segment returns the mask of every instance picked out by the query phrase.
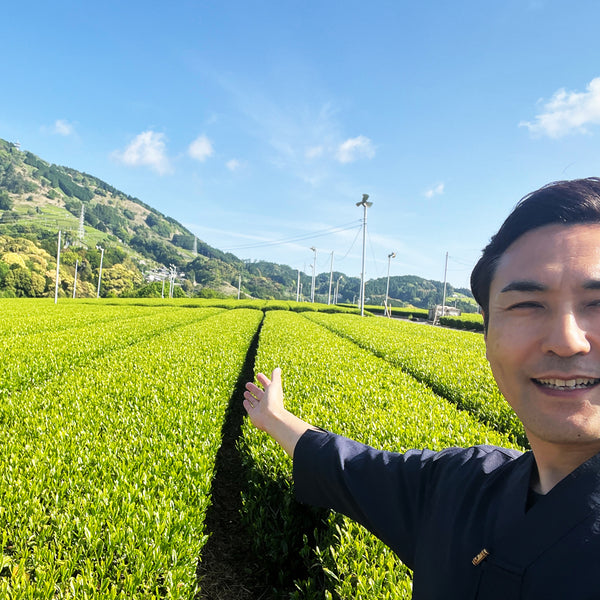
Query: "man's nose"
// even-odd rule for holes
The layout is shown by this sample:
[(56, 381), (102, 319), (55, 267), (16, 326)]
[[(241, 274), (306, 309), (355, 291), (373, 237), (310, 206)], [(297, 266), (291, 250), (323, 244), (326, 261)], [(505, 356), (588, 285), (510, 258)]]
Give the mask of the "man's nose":
[(548, 325), (544, 339), (544, 351), (563, 357), (579, 354), (584, 354), (590, 351), (591, 347), (590, 343), (587, 337), (587, 333), (578, 320), (576, 315), (571, 311), (558, 314), (553, 317)]

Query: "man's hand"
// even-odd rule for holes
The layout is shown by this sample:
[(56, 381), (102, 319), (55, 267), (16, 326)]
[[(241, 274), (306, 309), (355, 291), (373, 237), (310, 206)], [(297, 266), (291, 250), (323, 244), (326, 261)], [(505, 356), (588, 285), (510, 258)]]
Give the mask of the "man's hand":
[(257, 374), (257, 379), (264, 389), (264, 390), (251, 382), (246, 383), (243, 404), (253, 425), (260, 429), (269, 433), (270, 427), (274, 424), (273, 421), (284, 413), (283, 392), (281, 380), (281, 369), (276, 367), (273, 371), (270, 379), (262, 373)]
[(306, 430), (315, 428), (297, 417), (285, 409), (283, 399), (283, 393), (280, 368), (275, 368), (271, 375), (271, 379), (261, 373), (257, 374), (257, 379), (264, 389), (262, 389), (252, 382), (246, 383), (243, 404), (253, 425), (267, 433), (276, 440), (289, 455), (293, 457), (293, 453), (297, 442)]

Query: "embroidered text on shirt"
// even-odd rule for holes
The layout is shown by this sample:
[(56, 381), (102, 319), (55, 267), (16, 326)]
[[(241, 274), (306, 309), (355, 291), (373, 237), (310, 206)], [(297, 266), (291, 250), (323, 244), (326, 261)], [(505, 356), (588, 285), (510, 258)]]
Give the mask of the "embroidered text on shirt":
[(472, 565), (477, 566), (478, 565), (490, 555), (490, 552), (485, 548), (475, 556), (472, 560)]

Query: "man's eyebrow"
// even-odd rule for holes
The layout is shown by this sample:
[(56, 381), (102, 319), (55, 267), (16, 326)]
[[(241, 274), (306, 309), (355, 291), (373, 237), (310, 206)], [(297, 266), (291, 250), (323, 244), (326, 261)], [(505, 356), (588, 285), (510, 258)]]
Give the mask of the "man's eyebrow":
[[(542, 292), (548, 290), (547, 286), (532, 280), (518, 280), (508, 283), (501, 291), (501, 293), (514, 291), (523, 292)], [(591, 279), (584, 282), (582, 286), (584, 290), (600, 290), (600, 279)]]
[[(531, 280), (517, 280), (510, 283), (504, 287), (501, 291), (501, 293), (514, 291), (525, 292), (539, 292), (546, 291), (548, 287), (538, 282)], [(600, 284), (600, 280), (594, 283)]]

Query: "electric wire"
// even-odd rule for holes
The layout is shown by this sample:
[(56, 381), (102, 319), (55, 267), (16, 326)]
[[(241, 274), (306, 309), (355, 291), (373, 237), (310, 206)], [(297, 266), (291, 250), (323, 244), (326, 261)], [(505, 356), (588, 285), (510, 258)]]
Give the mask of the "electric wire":
[(224, 251), (234, 251), (258, 248), (281, 245), (301, 241), (305, 241), (345, 231), (351, 230), (360, 225), (353, 221), (346, 224), (295, 236), (289, 238), (285, 238), (277, 240), (273, 240), (229, 247), (225, 248)]
[(354, 246), (359, 235), (362, 229), (362, 225), (361, 227), (359, 227), (353, 241), (345, 255), (340, 259), (337, 260), (340, 261), (340, 262), (344, 260), (348, 255)]

